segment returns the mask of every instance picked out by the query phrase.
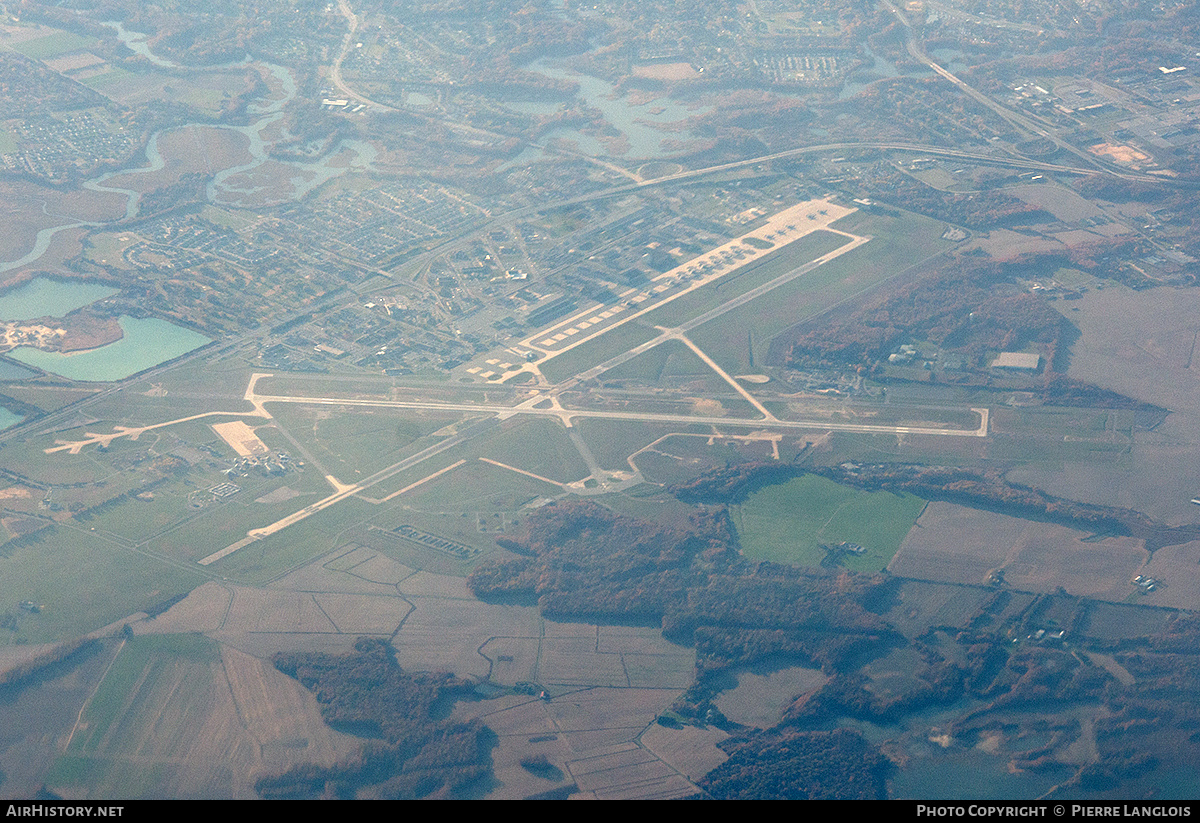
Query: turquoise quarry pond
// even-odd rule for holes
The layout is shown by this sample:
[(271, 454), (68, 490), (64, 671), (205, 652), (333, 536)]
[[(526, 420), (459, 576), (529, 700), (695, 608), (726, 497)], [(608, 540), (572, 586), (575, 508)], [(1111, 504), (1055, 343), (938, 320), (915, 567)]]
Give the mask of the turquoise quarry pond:
[(5, 408), (0, 406), (0, 430), (7, 428), (17, 423), (24, 418), (16, 414)]
[(85, 381), (116, 381), (184, 354), (208, 343), (210, 339), (201, 334), (157, 318), (142, 319), (122, 315), (118, 321), (124, 333), (123, 339), (99, 348), (75, 353), (46, 352), (28, 347), (19, 347), (8, 354), (13, 360), (74, 380)]
[[(72, 380), (89, 381), (112, 381), (119, 380), (191, 351), (211, 341), (204, 335), (157, 318), (137, 318), (123, 315), (117, 319), (123, 331), (123, 339), (95, 349), (67, 354), (43, 351), (29, 347), (19, 347), (8, 353), (10, 359)], [(117, 289), (97, 283), (59, 281), (43, 278), (36, 278), (0, 296), (0, 320), (26, 320), (45, 316), (62, 317), (74, 310), (117, 293)], [(0, 410), (0, 428), (15, 423), (20, 417), (4, 424), (6, 410)]]
[(97, 283), (59, 281), (46, 278), (35, 278), (29, 282), (0, 294), (0, 320), (28, 320), (45, 316), (62, 317), (74, 310), (118, 293), (118, 289)]

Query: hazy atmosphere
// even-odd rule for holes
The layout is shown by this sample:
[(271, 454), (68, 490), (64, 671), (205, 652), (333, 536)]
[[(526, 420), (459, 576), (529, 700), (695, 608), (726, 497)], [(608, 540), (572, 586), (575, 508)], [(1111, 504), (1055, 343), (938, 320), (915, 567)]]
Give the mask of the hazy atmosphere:
[(1167, 0), (648, 0), (427, 0), (0, 1), (0, 797), (32, 799), (811, 799), (1159, 801), (1200, 797), (1200, 363), (1200, 6)]

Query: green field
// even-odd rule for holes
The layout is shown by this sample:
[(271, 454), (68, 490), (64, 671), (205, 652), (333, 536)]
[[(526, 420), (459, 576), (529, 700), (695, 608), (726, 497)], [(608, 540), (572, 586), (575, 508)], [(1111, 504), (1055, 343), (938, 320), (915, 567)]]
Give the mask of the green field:
[(39, 643), (77, 636), (144, 610), (194, 588), (209, 579), (198, 566), (195, 570), (163, 562), (144, 554), (120, 547), (90, 532), (86, 526), (60, 525), (42, 531), (17, 547), (7, 544), (0, 558), (0, 580), (4, 581), (3, 588), (12, 603), (28, 599), (45, 606), (40, 613), (20, 616), (16, 633), (7, 636), (19, 642)]
[(749, 558), (811, 566), (821, 565), (826, 556), (819, 544), (857, 543), (867, 549), (864, 555), (840, 554), (840, 564), (854, 571), (878, 571), (890, 561), (925, 505), (925, 501), (912, 495), (898, 495), (888, 492), (862, 492), (815, 475), (805, 475), (784, 483), (767, 487), (753, 494), (743, 503), (733, 507), (731, 513), (745, 554)]
[[(379, 500), (464, 458), (468, 462), (383, 504), (352, 497), (294, 524), (279, 533), (250, 544), (214, 565), (220, 574), (251, 583), (266, 582), (350, 540), (368, 543), (408, 563), (407, 553), (429, 554), (426, 563), (442, 573), (464, 574), (472, 563), (423, 548), (395, 544), (371, 532), (372, 525), (387, 530), (403, 522), (488, 551), (494, 549), (494, 536), (479, 531), (478, 518), (485, 515), (489, 524), (507, 520), (534, 498), (562, 494), (562, 488), (476, 459), (479, 454), (544, 476), (582, 479), (587, 468), (556, 421), (535, 419), (505, 431), (452, 448), (363, 492), (363, 498)], [(249, 528), (266, 525), (314, 501), (313, 495), (271, 506), (250, 504), (248, 495), (243, 503), (191, 523), (186, 532), (150, 543), (157, 551), (178, 553), (183, 542), (186, 556), (196, 559), (240, 540)]]
[(932, 255), (949, 249), (953, 244), (940, 238), (944, 227), (936, 221), (910, 214), (891, 217), (855, 213), (839, 221), (837, 227), (853, 233), (873, 237), (870, 242), (830, 262), (704, 324), (690, 333), (688, 337), (729, 372), (740, 373), (751, 368), (747, 340), (752, 337), (754, 364), (765, 364), (772, 340), (796, 324), (824, 312), (842, 301), (875, 287)]
[(758, 287), (850, 242), (850, 238), (822, 230), (811, 233), (752, 263), (669, 303), (647, 314), (645, 319), (652, 324), (667, 327), (677, 326), (738, 296)]
[(362, 496), (380, 500), (436, 473), (462, 459), (475, 459), (475, 454), (469, 450), (470, 444), (460, 444), (455, 447), (431, 456), (417, 464), (384, 479), (362, 492)]
[[(137, 797), (159, 790), (175, 767), (163, 752), (147, 751), (147, 739), (163, 720), (164, 709), (173, 720), (185, 719), (190, 712), (203, 718), (212, 700), (212, 667), (221, 661), (217, 643), (197, 634), (131, 637), (125, 644), (85, 708), (66, 753), (55, 762), (46, 781), (58, 787), (87, 787), (110, 796)], [(186, 747), (185, 741), (177, 741), (180, 750)]]
[[(330, 551), (343, 542), (340, 536), (382, 513), (379, 507), (354, 497), (348, 497), (337, 504), (297, 522), (280, 532), (254, 542), (216, 562), (210, 567), (223, 575), (251, 584), (261, 585)], [(213, 552), (246, 537), (246, 529), (242, 528), (239, 532), (234, 530), (221, 534), (219, 539), (211, 541)], [(292, 511), (298, 510), (304, 504), (293, 501)], [(264, 520), (260, 525), (266, 525), (274, 520)], [(222, 524), (214, 523), (214, 528), (220, 528)]]
[(813, 399), (805, 398), (803, 402), (796, 403), (770, 400), (764, 402), (764, 406), (782, 420), (822, 420), (884, 426), (892, 425), (922, 427), (940, 427), (965, 430), (976, 430), (980, 424), (980, 414), (968, 408), (906, 405), (899, 403), (846, 402), (838, 399)]
[(58, 55), (94, 46), (98, 41), (94, 38), (63, 31), (30, 40), (14, 45), (12, 49), (32, 59), (40, 59), (51, 58)]
[(583, 479), (589, 474), (588, 467), (572, 443), (563, 427), (557, 420), (535, 417), (493, 436), (489, 435), (477, 451), (479, 455), (560, 483), (567, 483)]
[(526, 504), (540, 497), (550, 497), (563, 494), (563, 488), (478, 460), (470, 460), (445, 475), (416, 488), (396, 499), (406, 517), (412, 511), (435, 515), (454, 514), (466, 520), (477, 513), (514, 513)]
[(604, 373), (602, 380), (607, 383), (623, 380), (635, 380), (653, 384), (677, 385), (686, 380), (691, 391), (705, 391), (711, 393), (729, 393), (730, 386), (681, 341), (672, 339), (664, 342)]
[(1133, 444), (1133, 414), (1127, 411), (1080, 408), (1035, 407), (1025, 408), (996, 407), (992, 415), (993, 442), (989, 457), (1025, 462), (1100, 461), (1111, 462), (1130, 452)]
[(658, 424), (629, 421), (608, 420), (601, 418), (580, 418), (575, 425), (600, 465), (608, 469), (629, 470), (628, 457), (664, 435), (679, 431), (700, 431), (704, 427), (689, 427), (676, 424)]
[[(192, 560), (198, 559), (244, 536), (246, 531), (269, 524), (332, 493), (330, 485), (314, 470), (274, 477), (251, 476), (227, 478), (242, 489), (227, 498), (217, 498), (206, 490), (228, 479), (218, 473), (202, 474), (193, 473), (155, 487), (152, 499), (129, 498), (83, 521), (98, 532), (111, 534), (133, 543), (149, 545), (164, 555)], [(290, 496), (277, 502), (257, 502), (264, 496), (281, 489)], [(212, 546), (231, 535), (237, 535), (221, 545)]]
[(539, 367), (541, 371), (551, 382), (558, 383), (608, 360), (656, 337), (660, 333), (638, 322), (628, 322), (623, 325), (605, 333), (590, 341), (549, 360)]
[[(118, 726), (128, 712), (130, 699), (136, 700), (135, 687), (153, 690), (156, 680), (178, 659), (205, 665), (220, 660), (218, 644), (202, 635), (153, 635), (129, 638), (90, 701), (84, 713), (86, 729), (78, 731), (72, 738), (69, 751), (74, 754), (93, 753), (102, 748), (121, 750), (121, 745), (112, 745), (111, 738), (119, 734)], [(153, 718), (145, 718), (144, 722), (153, 722)]]
[(95, 89), (100, 89), (125, 83), (138, 76), (129, 71), (119, 67), (115, 67), (106, 72), (86, 79), (82, 81), (85, 85)]
[(311, 458), (316, 461), (328, 472), (344, 482), (355, 482), (398, 462), (412, 450), (405, 448), (462, 416), (455, 413), (442, 414), (381, 408), (377, 409), (345, 408), (276, 403), (270, 405), (269, 410), (281, 427), (304, 444)]

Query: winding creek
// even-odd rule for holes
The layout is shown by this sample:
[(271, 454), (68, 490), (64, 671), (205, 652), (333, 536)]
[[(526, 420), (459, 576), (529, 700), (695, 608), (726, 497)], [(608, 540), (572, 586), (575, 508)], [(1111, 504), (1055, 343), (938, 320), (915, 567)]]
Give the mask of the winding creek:
[[(217, 71), (260, 66), (270, 89), (269, 97), (246, 107), (254, 122), (241, 126), (201, 123), (190, 123), (151, 134), (138, 165), (104, 173), (82, 183), (83, 190), (124, 197), (123, 215), (110, 221), (69, 220), (37, 231), (31, 248), (14, 258), (0, 261), (0, 274), (33, 265), (47, 252), (55, 235), (66, 230), (100, 228), (139, 217), (142, 193), (110, 182), (128, 182), (128, 176), (161, 172), (169, 161), (159, 149), (159, 138), (166, 133), (186, 128), (230, 130), (245, 136), (247, 161), (216, 170), (206, 192), (209, 203), (236, 208), (262, 208), (298, 199), (346, 171), (368, 169), (375, 158), (375, 148), (362, 141), (343, 139), (321, 157), (311, 161), (274, 159), (268, 155), (275, 140), (292, 137), (280, 123), (286, 105), (297, 96), (295, 80), (285, 67), (267, 63), (254, 63), (249, 59), (196, 71)], [(20, 347), (8, 353), (9, 361), (0, 360), (1, 378), (16, 379), (27, 376), (14, 361), (78, 381), (117, 381), (211, 342), (206, 336), (161, 319), (121, 316), (118, 320), (124, 333), (122, 340), (91, 350), (67, 354)], [(46, 316), (60, 317), (117, 291), (101, 284), (74, 281), (66, 283), (38, 278), (0, 295), (0, 319), (23, 320)], [(119, 22), (108, 22), (124, 45), (156, 66), (176, 69), (182, 66), (152, 53), (146, 35), (127, 30)], [(22, 418), (0, 407), (0, 429), (15, 423)]]
[[(247, 208), (271, 206), (303, 197), (317, 187), (351, 169), (368, 169), (375, 156), (375, 148), (361, 141), (344, 139), (322, 157), (313, 161), (272, 159), (268, 153), (275, 141), (266, 135), (283, 116), (285, 105), (295, 98), (297, 91), (294, 79), (285, 67), (267, 63), (253, 63), (248, 59), (195, 71), (218, 71), (261, 65), (273, 80), (271, 98), (248, 107), (247, 112), (258, 117), (252, 124), (240, 126), (203, 123), (190, 123), (152, 134), (144, 151), (144, 164), (105, 173), (83, 183), (82, 188), (95, 192), (122, 195), (126, 202), (124, 214), (115, 221), (70, 221), (40, 230), (31, 249), (20, 257), (0, 262), (0, 273), (27, 266), (41, 258), (56, 233), (75, 228), (94, 228), (134, 219), (139, 215), (140, 193), (131, 189), (108, 185), (113, 178), (161, 171), (166, 163), (158, 147), (159, 136), (169, 131), (191, 128), (231, 130), (247, 137), (248, 162), (218, 170), (207, 188), (208, 200), (217, 205)], [(162, 67), (179, 68), (177, 64), (154, 55), (145, 43), (146, 35), (128, 31), (120, 23), (108, 22), (125, 45), (154, 64)], [(254, 176), (266, 163), (291, 170), (283, 196), (270, 197), (267, 186)], [(283, 139), (292, 136), (281, 128)], [(270, 178), (279, 178), (279, 174), (273, 170)], [(347, 160), (347, 151), (354, 156)]]

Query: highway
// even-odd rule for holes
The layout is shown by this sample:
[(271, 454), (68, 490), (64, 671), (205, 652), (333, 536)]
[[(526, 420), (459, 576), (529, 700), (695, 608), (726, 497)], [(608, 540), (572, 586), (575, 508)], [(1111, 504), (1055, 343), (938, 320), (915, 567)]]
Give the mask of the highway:
[(883, 0), (883, 4), (898, 18), (904, 28), (907, 50), (914, 59), (927, 66), (937, 74), (950, 82), (970, 98), (985, 106), (1011, 125), (1028, 135), (1040, 137), (1052, 142), (1061, 149), (1078, 157), (1092, 167), (1089, 172), (1102, 172), (1126, 179), (1144, 181), (1161, 179), (1153, 176), (1112, 167), (1094, 155), (1065, 141), (1049, 126), (998, 102), (973, 87), (931, 59), (917, 41), (913, 27), (902, 12), (889, 0)]

